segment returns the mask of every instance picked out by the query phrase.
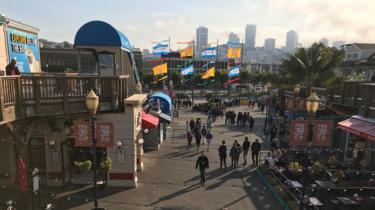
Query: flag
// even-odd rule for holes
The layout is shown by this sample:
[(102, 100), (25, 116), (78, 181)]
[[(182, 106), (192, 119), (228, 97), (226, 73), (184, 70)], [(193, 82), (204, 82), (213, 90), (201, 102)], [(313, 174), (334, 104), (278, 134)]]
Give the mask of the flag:
[(213, 66), (212, 64), (215, 64), (215, 61), (211, 61), (207, 63), (200, 68), (204, 69), (207, 68), (207, 69)]
[(240, 58), (241, 56), (241, 48), (228, 48), (228, 50), (227, 57), (230, 58)]
[(186, 44), (191, 45), (195, 42), (193, 41), (188, 41), (186, 42), (177, 42), (177, 44)]
[(181, 58), (188, 57), (192, 57), (193, 55), (193, 47), (187, 47), (187, 48), (180, 50), (180, 56)]
[(231, 68), (229, 72), (228, 77), (234, 77), (239, 76), (239, 69), (240, 71), (239, 66), (237, 66), (232, 68)]
[(160, 79), (157, 80), (160, 81), (161, 81), (167, 78), (167, 76), (163, 76), (165, 77), (161, 77)]
[(202, 79), (207, 79), (211, 77), (214, 77), (215, 75), (215, 67), (213, 67), (209, 69), (202, 75)]
[(216, 48), (214, 47), (210, 47), (212, 48), (206, 48), (206, 49), (202, 51), (202, 56), (205, 58), (214, 59), (216, 56)]
[(152, 51), (154, 55), (164, 55), (169, 53), (169, 51), (168, 44), (162, 44), (160, 43), (154, 46)]
[(153, 74), (156, 75), (167, 73), (167, 63), (165, 63), (160, 65), (153, 67), (152, 71), (153, 69)]
[(155, 41), (153, 41), (150, 43), (157, 44), (164, 42), (169, 42), (169, 38), (168, 40), (164, 40), (159, 42)]
[(185, 76), (186, 75), (192, 75), (194, 71), (194, 66), (192, 65), (190, 65), (182, 69), (181, 70), (181, 74)]

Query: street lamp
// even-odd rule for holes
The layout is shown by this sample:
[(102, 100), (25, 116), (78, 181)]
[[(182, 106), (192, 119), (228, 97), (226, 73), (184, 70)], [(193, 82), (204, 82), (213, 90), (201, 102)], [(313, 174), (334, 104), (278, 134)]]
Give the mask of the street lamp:
[(97, 163), (96, 144), (96, 128), (95, 124), (96, 118), (96, 114), (99, 103), (99, 98), (92, 89), (90, 91), (86, 97), (86, 106), (90, 113), (91, 117), (92, 135), (92, 139), (93, 161), (93, 172), (94, 192), (94, 209), (91, 210), (98, 210), (103, 208), (98, 208), (97, 191), (97, 171), (96, 173), (97, 167)]
[(310, 117), (311, 116), (315, 116), (316, 113), (319, 107), (319, 103), (320, 99), (319, 98), (316, 94), (315, 92), (312, 92), (310, 96), (307, 98), (307, 102), (306, 105), (307, 111)]

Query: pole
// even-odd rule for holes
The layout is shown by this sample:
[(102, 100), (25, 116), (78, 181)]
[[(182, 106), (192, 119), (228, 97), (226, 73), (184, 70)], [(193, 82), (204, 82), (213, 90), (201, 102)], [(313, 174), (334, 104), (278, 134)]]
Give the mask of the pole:
[(194, 70), (192, 75), (191, 76), (191, 90), (192, 106), (194, 103), (194, 89), (193, 84), (194, 86), (193, 82), (195, 69), (194, 65), (195, 49), (195, 39), (193, 36), (193, 49), (192, 62), (193, 68)]
[(96, 125), (95, 127), (96, 116), (94, 115), (93, 114), (91, 118), (92, 126), (92, 134), (93, 140), (92, 144), (93, 156), (93, 173), (94, 191), (94, 205), (95, 209), (98, 208), (97, 193), (97, 161), (96, 140), (97, 142), (96, 135)]
[[(215, 44), (217, 44), (216, 49), (216, 63), (215, 67), (216, 69), (215, 68), (216, 72), (219, 68), (218, 69), (219, 65), (218, 53), (219, 39), (217, 39), (217, 43)], [(218, 82), (215, 78), (215, 87), (216, 85), (215, 92), (218, 93), (216, 92), (222, 88), (217, 87)], [(216, 73), (215, 76), (216, 78)], [(217, 93), (216, 95), (218, 95)]]

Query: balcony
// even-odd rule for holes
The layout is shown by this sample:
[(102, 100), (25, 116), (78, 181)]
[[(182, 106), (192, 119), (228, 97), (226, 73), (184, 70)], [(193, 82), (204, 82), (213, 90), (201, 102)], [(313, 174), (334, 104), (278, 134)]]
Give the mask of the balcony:
[(124, 100), (128, 95), (128, 76), (107, 77), (99, 76), (75, 76), (48, 74), (33, 74), (29, 75), (0, 77), (0, 124), (7, 123), (29, 117), (38, 117), (60, 115), (86, 113), (88, 112), (85, 103), (85, 97), (90, 89), (94, 89), (100, 100), (100, 106), (98, 110), (112, 112), (123, 111), (124, 107), (123, 104)]

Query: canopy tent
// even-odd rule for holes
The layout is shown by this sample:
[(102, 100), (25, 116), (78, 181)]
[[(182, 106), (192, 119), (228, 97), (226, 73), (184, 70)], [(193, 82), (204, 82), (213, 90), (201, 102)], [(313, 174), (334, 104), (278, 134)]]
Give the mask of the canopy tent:
[[(101, 21), (92, 21), (83, 25), (76, 34), (74, 41), (74, 48), (86, 50), (93, 52), (97, 62), (97, 69), (99, 75), (107, 76), (128, 75), (130, 76), (130, 80), (128, 84), (129, 93), (130, 95), (135, 92), (135, 88), (136, 84), (140, 83), (138, 72), (132, 51), (133, 48), (128, 38), (121, 32), (108, 23)], [(81, 73), (80, 64), (79, 66), (79, 72)]]
[(172, 101), (170, 97), (167, 95), (163, 93), (158, 92), (150, 96), (148, 100), (148, 103), (152, 104), (153, 103), (157, 103), (158, 100), (160, 103), (160, 109), (162, 112), (163, 113), (169, 115), (171, 114), (172, 105)]
[(148, 114), (143, 111), (141, 112), (142, 124), (142, 128), (145, 128), (149, 129), (158, 127), (159, 122), (159, 118), (154, 116), (150, 114)]
[(350, 133), (352, 133), (363, 138), (375, 141), (375, 121), (367, 118), (365, 118), (358, 116), (353, 116), (339, 123), (338, 122), (337, 127), (346, 131)]

